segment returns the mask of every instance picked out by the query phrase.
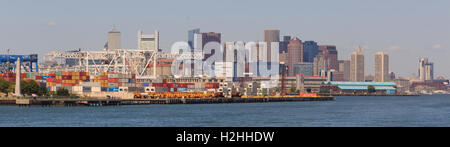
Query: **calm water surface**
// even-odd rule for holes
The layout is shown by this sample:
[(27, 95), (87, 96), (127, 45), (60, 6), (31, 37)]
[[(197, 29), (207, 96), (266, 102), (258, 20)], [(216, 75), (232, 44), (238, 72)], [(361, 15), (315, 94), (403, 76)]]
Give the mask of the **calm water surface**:
[(216, 126), (260, 126), (264, 127), (305, 126), (450, 126), (450, 95), (434, 95), (432, 96), (408, 97), (336, 97), (336, 101), (318, 102), (299, 102), (265, 103), (221, 104), (172, 105), (147, 105), (125, 106), (90, 107), (65, 107), (61, 106), (49, 107), (43, 107), (37, 106), (29, 107), (7, 106), (0, 106), (0, 126), (177, 126), (182, 127), (199, 126), (203, 127)]

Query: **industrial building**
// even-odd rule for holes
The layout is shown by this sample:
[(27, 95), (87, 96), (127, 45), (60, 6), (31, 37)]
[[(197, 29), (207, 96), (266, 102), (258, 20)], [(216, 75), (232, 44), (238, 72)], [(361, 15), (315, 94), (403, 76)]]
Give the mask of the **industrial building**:
[(324, 82), (324, 83), (323, 87), (326, 88), (330, 89), (331, 94), (368, 94), (369, 92), (369, 86), (373, 86), (375, 88), (376, 94), (385, 94), (392, 95), (396, 94), (397, 87), (396, 83), (392, 82), (338, 82), (333, 81), (329, 82)]

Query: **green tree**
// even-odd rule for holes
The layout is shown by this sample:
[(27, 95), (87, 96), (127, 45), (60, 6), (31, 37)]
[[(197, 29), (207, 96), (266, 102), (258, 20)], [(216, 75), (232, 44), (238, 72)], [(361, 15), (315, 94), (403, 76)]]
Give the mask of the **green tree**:
[(375, 87), (373, 85), (369, 85), (368, 88), (368, 93), (375, 93), (376, 91)]
[(295, 93), (297, 90), (296, 86), (293, 84), (292, 84), (290, 88), (290, 92), (293, 93)]
[(33, 80), (32, 80), (28, 82), (24, 81), (21, 81), (21, 90), (22, 94), (30, 95), (33, 94), (39, 94), (39, 88), (40, 86)]
[(10, 84), (11, 83), (1, 78), (0, 79), (0, 92), (7, 93), (8, 93), (8, 89)]
[(330, 89), (326, 88), (320, 88), (320, 89), (319, 93), (322, 94), (329, 94), (330, 93)]
[(11, 92), (11, 93), (15, 92), (15, 83), (10, 83), (8, 88), (7, 91), (7, 92)]
[(47, 90), (47, 86), (46, 88), (45, 84), (41, 83), (39, 87), (39, 90), (38, 95), (43, 96), (47, 95), (48, 91)]
[(59, 96), (70, 96), (70, 94), (68, 90), (64, 88), (60, 88), (62, 89), (58, 89), (56, 92), (56, 95)]

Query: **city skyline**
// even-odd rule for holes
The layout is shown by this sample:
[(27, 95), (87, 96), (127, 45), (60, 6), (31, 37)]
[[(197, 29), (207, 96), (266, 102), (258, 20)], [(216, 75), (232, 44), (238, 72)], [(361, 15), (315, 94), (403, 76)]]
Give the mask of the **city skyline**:
[[(223, 33), (222, 42), (235, 41), (263, 41), (264, 29), (275, 29), (280, 30), (280, 37), (285, 35), (298, 36), (300, 40), (305, 41), (313, 40), (320, 45), (336, 45), (339, 55), (339, 60), (349, 60), (351, 52), (359, 45), (363, 46), (366, 57), (365, 72), (373, 75), (373, 53), (381, 51), (388, 52), (391, 58), (390, 69), (398, 75), (405, 76), (417, 75), (417, 61), (422, 57), (427, 57), (435, 63), (435, 77), (442, 75), (449, 77), (450, 71), (444, 64), (450, 62), (447, 58), (450, 34), (449, 10), (445, 8), (447, 1), (436, 1), (430, 2), (418, 1), (400, 1), (390, 2), (390, 6), (385, 5), (381, 2), (367, 2), (351, 1), (350, 7), (341, 2), (327, 1), (320, 7), (313, 7), (323, 3), (317, 2), (290, 2), (305, 5), (313, 5), (302, 9), (289, 10), (292, 6), (279, 3), (268, 5), (258, 1), (202, 2), (213, 6), (200, 10), (192, 8), (201, 1), (194, 2), (172, 1), (186, 7), (175, 6), (163, 1), (153, 2), (157, 6), (171, 6), (175, 9), (163, 10), (155, 6), (161, 13), (142, 10), (143, 6), (136, 5), (137, 1), (129, 2), (114, 2), (108, 5), (99, 1), (90, 3), (76, 2), (41, 1), (37, 2), (27, 1), (3, 1), (0, 7), (1, 15), (4, 20), (0, 27), (3, 32), (0, 36), (1, 52), (5, 53), (9, 47), (14, 54), (23, 54), (31, 52), (39, 53), (40, 59), (46, 53), (53, 51), (62, 51), (80, 48), (88, 50), (102, 49), (107, 39), (107, 33), (115, 23), (117, 28), (122, 34), (122, 48), (137, 48), (136, 33), (139, 29), (160, 31), (161, 49), (168, 51), (172, 43), (179, 41), (187, 41), (186, 32), (191, 29), (199, 28), (206, 32), (214, 32)], [(253, 12), (248, 12), (250, 5), (257, 3), (261, 11)], [(104, 13), (112, 8), (130, 10)], [(204, 13), (218, 8), (216, 15)], [(269, 12), (261, 10), (271, 10), (265, 8), (274, 8)], [(300, 17), (302, 21), (291, 19)], [(183, 11), (191, 12), (183, 15)], [(224, 7), (235, 11), (228, 11)], [(356, 10), (360, 14), (353, 14)], [(142, 11), (146, 14), (136, 13)], [(402, 5), (406, 2), (410, 5)]]

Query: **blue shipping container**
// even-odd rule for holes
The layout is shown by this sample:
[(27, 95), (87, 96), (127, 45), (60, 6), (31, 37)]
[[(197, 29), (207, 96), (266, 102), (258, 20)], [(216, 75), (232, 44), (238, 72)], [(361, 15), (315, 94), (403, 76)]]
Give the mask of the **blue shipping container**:
[(119, 88), (108, 88), (108, 92), (119, 92)]

